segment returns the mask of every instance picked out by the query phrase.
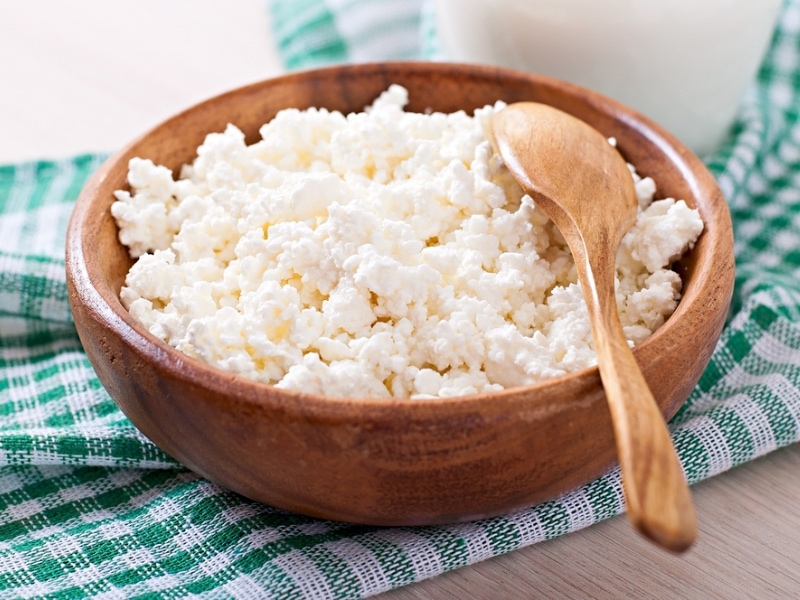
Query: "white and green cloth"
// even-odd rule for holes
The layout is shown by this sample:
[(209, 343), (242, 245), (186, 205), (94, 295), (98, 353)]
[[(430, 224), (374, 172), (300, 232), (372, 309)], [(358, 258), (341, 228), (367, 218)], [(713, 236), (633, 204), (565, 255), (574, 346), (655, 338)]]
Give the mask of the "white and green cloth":
[[(219, 488), (181, 467), (135, 430), (102, 388), (83, 352), (72, 323), (65, 286), (64, 239), (69, 213), (83, 183), (105, 157), (98, 154), (0, 167), (0, 598), (162, 597), (361, 598), (589, 526), (623, 511), (619, 474), (615, 471), (565, 496), (512, 515), (464, 524), (408, 528), (377, 528), (316, 520), (261, 505)], [(800, 26), (800, 0), (788, 0), (769, 52), (726, 146), (706, 160), (729, 201), (735, 228), (738, 279), (730, 318), (710, 364), (690, 398), (671, 423), (675, 443), (691, 482), (700, 481), (800, 439)], [(421, 0), (272, 0), (271, 21), (288, 69), (340, 62), (430, 56), (434, 37)]]

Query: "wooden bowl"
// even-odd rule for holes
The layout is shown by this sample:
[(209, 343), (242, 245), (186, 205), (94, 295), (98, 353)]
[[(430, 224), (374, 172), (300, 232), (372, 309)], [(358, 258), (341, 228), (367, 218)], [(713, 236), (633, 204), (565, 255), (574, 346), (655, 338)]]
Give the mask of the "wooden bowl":
[(103, 385), (133, 423), (160, 448), (197, 473), (249, 498), (306, 515), (365, 524), (408, 525), (458, 521), (500, 514), (550, 499), (599, 476), (615, 465), (615, 447), (608, 411), (596, 367), (534, 385), (490, 394), (435, 400), (332, 398), (282, 390), (223, 372), (186, 356), (157, 339), (128, 314), (117, 296), (131, 263), (109, 211), (113, 190), (126, 188), (127, 161), (138, 155), (175, 169), (192, 160), (205, 135), (232, 122), (244, 131), (250, 143), (256, 141), (258, 128), (284, 107), (316, 107), (359, 112), (393, 82), (409, 88), (410, 110), (466, 111), (498, 100), (545, 102), (578, 116), (617, 140), (620, 151), (640, 172), (657, 180), (659, 197), (674, 196), (699, 209), (706, 228), (695, 246), (676, 267), (684, 280), (684, 295), (671, 319), (634, 351), (665, 417), (671, 417), (688, 396), (706, 366), (725, 321), (733, 287), (734, 265), (731, 220), (717, 183), (698, 158), (661, 128), (629, 109), (588, 90), (540, 76), (491, 67), (409, 62), (342, 66), (287, 75), (238, 89), (201, 103), (159, 125), (112, 156), (88, 182), (74, 209), (67, 237), (67, 279), (75, 322), (85, 349)]

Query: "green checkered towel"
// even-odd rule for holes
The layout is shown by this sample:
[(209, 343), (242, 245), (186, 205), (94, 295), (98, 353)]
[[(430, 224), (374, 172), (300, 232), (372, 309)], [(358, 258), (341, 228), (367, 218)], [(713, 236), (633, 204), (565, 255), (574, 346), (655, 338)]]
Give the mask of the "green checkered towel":
[[(397, 587), (584, 527), (622, 512), (620, 478), (616, 471), (562, 497), (515, 514), (466, 524), (409, 528), (364, 527), (307, 518), (255, 503), (215, 486), (182, 468), (136, 431), (99, 384), (75, 334), (67, 301), (63, 252), (66, 223), (80, 187), (105, 156), (91, 155), (56, 161), (31, 162), (0, 167), (0, 598), (177, 596), (300, 598), (359, 598)], [(671, 422), (674, 441), (691, 483), (699, 481), (800, 439), (800, 8), (800, 0), (787, 1), (769, 53), (743, 105), (729, 143), (706, 161), (728, 198), (734, 220), (738, 274), (731, 316), (711, 363), (687, 403)], [(335, 62), (419, 56), (428, 51), (433, 39), (420, 2), (401, 0), (273, 0), (270, 6), (278, 45), (288, 68)]]

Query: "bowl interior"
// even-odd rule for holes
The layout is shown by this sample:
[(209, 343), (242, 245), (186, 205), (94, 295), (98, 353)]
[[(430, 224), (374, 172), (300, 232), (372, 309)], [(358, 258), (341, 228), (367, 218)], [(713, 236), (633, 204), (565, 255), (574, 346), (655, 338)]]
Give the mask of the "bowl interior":
[[(720, 236), (729, 235), (725, 207), (718, 206), (721, 195), (696, 157), (646, 118), (623, 106), (588, 90), (549, 78), (533, 76), (506, 70), (465, 65), (441, 65), (421, 63), (389, 63), (352, 68), (344, 67), (299, 73), (256, 84), (213, 98), (178, 115), (146, 134), (113, 157), (103, 190), (126, 188), (127, 161), (134, 156), (147, 157), (178, 172), (181, 166), (193, 160), (207, 133), (222, 131), (229, 122), (244, 131), (248, 145), (259, 140), (259, 127), (284, 108), (322, 107), (347, 113), (362, 110), (392, 83), (398, 83), (410, 90), (407, 110), (421, 112), (433, 110), (442, 112), (467, 111), (502, 99), (508, 103), (529, 100), (553, 105), (587, 121), (607, 136), (616, 138), (619, 151), (644, 175), (652, 176), (658, 185), (656, 196), (683, 199), (701, 212), (706, 228), (694, 248), (673, 267), (681, 274), (684, 285), (682, 301), (670, 321), (678, 319), (693, 305), (696, 294), (713, 273), (710, 257), (716, 247), (721, 254)], [(103, 284), (118, 294), (132, 262), (125, 248), (118, 243), (102, 243), (106, 259), (99, 266)], [(101, 238), (105, 240), (116, 237), (116, 227), (110, 218), (102, 222)], [(671, 332), (667, 324), (641, 345), (653, 345)], [(113, 199), (107, 195), (96, 200), (104, 209)]]
[[(110, 159), (103, 186), (106, 195), (95, 199), (97, 209), (105, 210), (114, 199), (107, 191), (126, 188), (127, 162), (133, 156), (147, 157), (177, 172), (196, 157), (196, 149), (210, 132), (222, 131), (229, 122), (244, 131), (248, 145), (259, 140), (259, 127), (284, 108), (324, 107), (346, 113), (362, 110), (392, 83), (399, 83), (409, 90), (409, 111), (423, 112), (432, 110), (444, 112), (466, 111), (498, 101), (535, 101), (553, 105), (587, 121), (607, 136), (616, 138), (619, 151), (644, 175), (652, 176), (658, 185), (656, 196), (685, 199), (689, 205), (700, 210), (707, 228), (694, 248), (674, 265), (684, 281), (683, 299), (672, 320), (688, 309), (698, 288), (707, 284), (709, 261), (704, 261), (720, 243), (720, 236), (729, 234), (725, 221), (726, 211), (709, 200), (709, 196), (721, 197), (695, 157), (656, 125), (626, 107), (582, 88), (544, 77), (531, 76), (506, 70), (465, 65), (450, 65), (443, 69), (440, 64), (391, 64), (361, 65), (360, 70), (344, 67), (295, 74), (256, 84), (213, 98), (178, 115), (149, 132)], [(106, 258), (99, 266), (100, 285), (107, 285), (118, 294), (132, 262), (125, 247), (118, 243), (101, 243)], [(116, 238), (116, 227), (112, 219), (104, 219), (98, 232), (104, 241)], [(645, 343), (653, 344), (670, 332), (665, 325)]]

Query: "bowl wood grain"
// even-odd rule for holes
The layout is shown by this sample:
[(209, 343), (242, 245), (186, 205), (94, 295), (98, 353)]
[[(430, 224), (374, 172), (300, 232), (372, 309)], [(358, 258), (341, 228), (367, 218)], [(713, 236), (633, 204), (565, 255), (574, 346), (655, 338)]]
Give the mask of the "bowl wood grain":
[(118, 295), (131, 263), (109, 211), (114, 190), (125, 188), (129, 158), (145, 157), (176, 170), (191, 160), (206, 134), (236, 123), (251, 144), (258, 139), (258, 128), (283, 108), (325, 107), (346, 112), (360, 111), (393, 82), (409, 89), (410, 110), (467, 111), (499, 100), (545, 102), (573, 114), (618, 140), (619, 151), (643, 173), (656, 179), (659, 197), (674, 196), (699, 209), (706, 228), (695, 246), (676, 267), (684, 282), (684, 295), (675, 313), (657, 332), (633, 351), (665, 416), (670, 418), (687, 398), (709, 360), (726, 318), (732, 292), (734, 271), (732, 229), (727, 205), (714, 179), (695, 155), (655, 124), (623, 106), (590, 91), (549, 78), (491, 67), (434, 63), (399, 62), (334, 67), (291, 74), (241, 88), (203, 102), (167, 120), (114, 154), (91, 178), (77, 202), (67, 232), (67, 281), (76, 327), (98, 377), (125, 414), (153, 442), (190, 469), (227, 488), (263, 503), (317, 517), (377, 525), (412, 525), (465, 520), (504, 513), (547, 500), (598, 477), (615, 465), (615, 448), (609, 416), (597, 370), (593, 368), (531, 386), (496, 393), (437, 400), (331, 398), (281, 390), (225, 373), (184, 355), (155, 338), (125, 311)]

